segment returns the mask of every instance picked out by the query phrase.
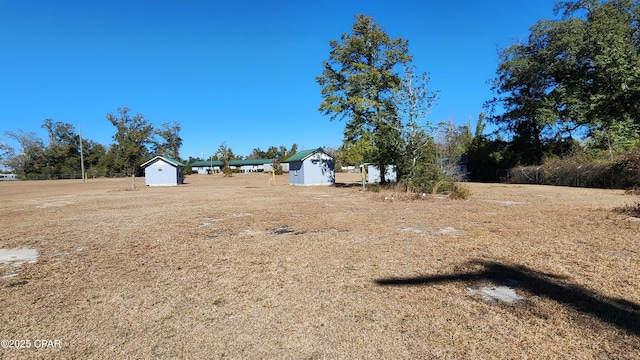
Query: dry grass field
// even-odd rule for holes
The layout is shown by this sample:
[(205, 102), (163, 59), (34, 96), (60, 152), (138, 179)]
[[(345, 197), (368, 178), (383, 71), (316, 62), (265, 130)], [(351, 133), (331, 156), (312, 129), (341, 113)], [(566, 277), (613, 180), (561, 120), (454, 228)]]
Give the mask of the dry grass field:
[[(494, 184), (468, 184), (472, 194), (467, 201), (427, 195), (415, 198), (395, 191), (361, 192), (357, 175), (337, 174), (337, 187), (291, 187), (286, 176), (278, 176), (275, 186), (268, 186), (267, 174), (239, 174), (227, 179), (219, 175), (192, 175), (179, 187), (144, 187), (144, 179), (136, 179), (137, 189), (131, 190), (131, 179), (96, 179), (84, 184), (77, 180), (0, 183), (0, 248), (8, 251), (36, 249), (37, 262), (0, 260), (0, 338), (6, 340), (31, 340), (31, 349), (0, 348), (0, 358), (111, 359), (217, 358), (246, 359), (640, 359), (640, 220), (614, 210), (638, 202), (640, 197), (624, 195), (625, 191)], [(510, 287), (524, 299), (512, 303), (484, 300), (472, 290), (502, 286)], [(59, 340), (51, 346), (36, 339)]]

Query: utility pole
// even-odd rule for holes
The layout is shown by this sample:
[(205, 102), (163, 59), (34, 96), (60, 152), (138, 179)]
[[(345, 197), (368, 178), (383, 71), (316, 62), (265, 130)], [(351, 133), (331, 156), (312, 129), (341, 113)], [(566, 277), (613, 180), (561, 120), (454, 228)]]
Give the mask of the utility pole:
[(81, 127), (79, 127), (79, 138), (80, 146), (81, 164), (81, 176), (84, 184), (85, 183), (86, 183), (85, 173), (83, 155), (83, 148), (81, 132)]

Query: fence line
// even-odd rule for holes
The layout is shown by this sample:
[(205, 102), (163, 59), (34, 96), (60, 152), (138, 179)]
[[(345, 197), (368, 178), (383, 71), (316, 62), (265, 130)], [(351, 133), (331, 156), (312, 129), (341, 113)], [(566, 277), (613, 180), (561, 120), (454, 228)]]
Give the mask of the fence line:
[(636, 186), (640, 181), (640, 176), (631, 172), (620, 169), (615, 164), (607, 163), (597, 163), (584, 163), (580, 164), (576, 163), (567, 164), (553, 163), (535, 166), (523, 166), (510, 169), (508, 172), (507, 182), (511, 183), (530, 184), (539, 184), (563, 186), (588, 187), (597, 188), (625, 188)]
[[(19, 180), (71, 180), (76, 179), (80, 180), (84, 177), (79, 173), (67, 174), (35, 174), (27, 174), (27, 176), (19, 176)], [(108, 176), (96, 176), (98, 177), (106, 177), (113, 178), (128, 177), (128, 174), (122, 174), (119, 173), (115, 174), (111, 174)], [(94, 176), (88, 175), (88, 178), (97, 178)]]

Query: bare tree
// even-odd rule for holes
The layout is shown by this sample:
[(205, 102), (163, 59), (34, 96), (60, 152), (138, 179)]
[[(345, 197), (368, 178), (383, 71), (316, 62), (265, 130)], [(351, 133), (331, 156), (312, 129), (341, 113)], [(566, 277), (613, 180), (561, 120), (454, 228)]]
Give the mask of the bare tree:
[(393, 100), (397, 109), (398, 114), (403, 121), (402, 133), (405, 144), (404, 152), (409, 164), (404, 164), (403, 169), (399, 169), (410, 179), (414, 177), (418, 171), (421, 162), (427, 161), (433, 154), (433, 137), (429, 135), (433, 133), (434, 128), (430, 123), (427, 118), (436, 102), (439, 96), (439, 91), (431, 91), (428, 86), (430, 78), (428, 73), (417, 74), (414, 66), (405, 65), (404, 74), (399, 86), (393, 94)]
[(470, 125), (456, 126), (452, 120), (439, 123), (436, 133), (436, 142), (437, 162), (442, 172), (443, 177), (446, 181), (453, 182), (460, 181), (464, 178), (466, 174), (462, 173), (460, 165), (462, 158), (470, 144), (473, 138), (470, 128)]

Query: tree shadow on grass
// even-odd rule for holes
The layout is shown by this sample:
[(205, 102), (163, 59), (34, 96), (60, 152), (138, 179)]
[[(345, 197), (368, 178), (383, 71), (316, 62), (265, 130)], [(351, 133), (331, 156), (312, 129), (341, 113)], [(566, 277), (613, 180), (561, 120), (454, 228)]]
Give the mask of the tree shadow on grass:
[(375, 281), (379, 286), (405, 286), (426, 285), (450, 282), (464, 282), (482, 280), (487, 280), (496, 283), (504, 283), (515, 284), (514, 287), (527, 291), (532, 294), (550, 299), (615, 326), (637, 336), (640, 336), (640, 305), (624, 299), (608, 297), (594, 292), (578, 285), (566, 282), (566, 278), (552, 274), (536, 271), (523, 266), (512, 266), (494, 262), (478, 261), (473, 261), (468, 264), (482, 267), (477, 271), (440, 275), (426, 276), (407, 278), (397, 278), (379, 279)]

